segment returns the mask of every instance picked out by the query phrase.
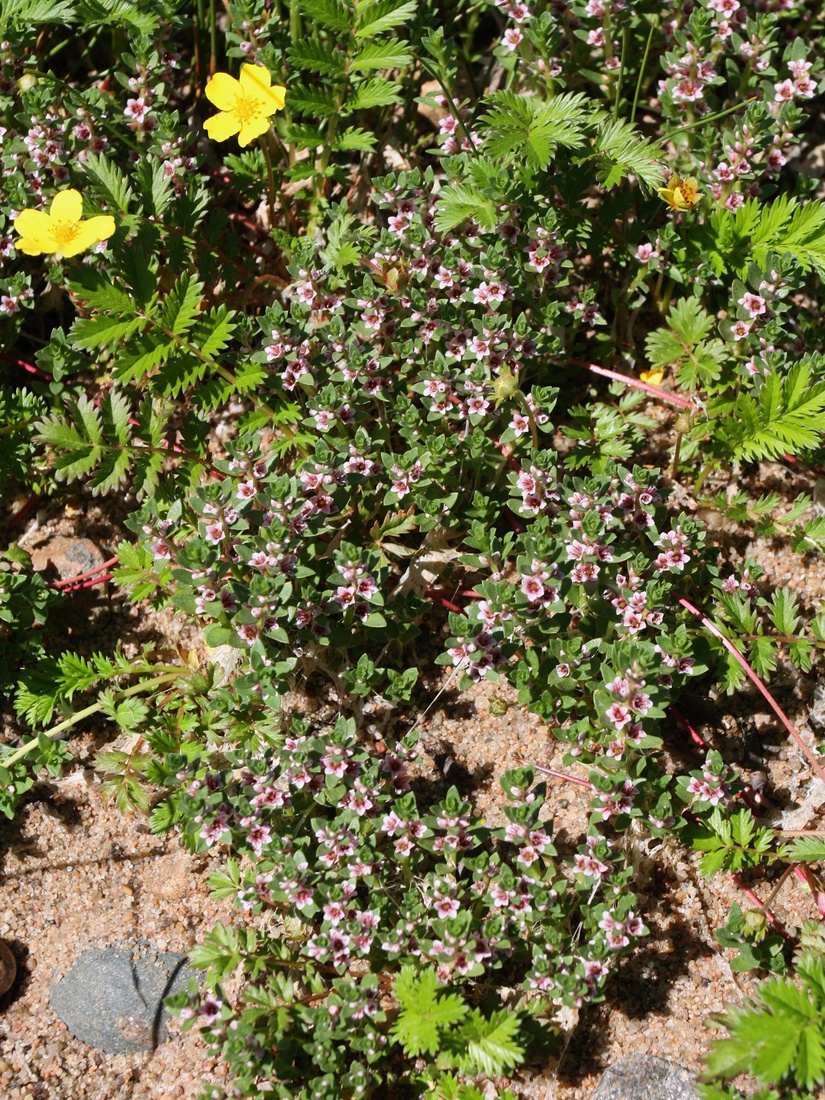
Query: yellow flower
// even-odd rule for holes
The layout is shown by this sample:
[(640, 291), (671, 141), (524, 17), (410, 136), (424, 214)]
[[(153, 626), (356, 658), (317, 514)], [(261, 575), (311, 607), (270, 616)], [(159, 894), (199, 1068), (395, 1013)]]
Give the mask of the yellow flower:
[(15, 218), (14, 227), (20, 238), (15, 244), (16, 249), (28, 255), (54, 254), (57, 258), (74, 256), (111, 237), (115, 231), (115, 219), (109, 215), (99, 215), (86, 220), (82, 219), (82, 197), (78, 191), (70, 188), (56, 194), (48, 214), (43, 211), (25, 209)]
[(689, 177), (683, 180), (675, 173), (670, 179), (667, 186), (658, 188), (658, 195), (673, 209), (681, 211), (693, 209), (697, 201), (701, 196), (698, 187), (698, 181), (693, 177)]
[(222, 142), (237, 133), (240, 147), (246, 146), (269, 129), (271, 115), (285, 107), (285, 88), (279, 85), (271, 86), (271, 74), (264, 66), (244, 64), (241, 69), (239, 81), (226, 73), (216, 73), (208, 82), (205, 89), (206, 97), (219, 109), (219, 113), (206, 121), (205, 128), (210, 138)]
[(659, 368), (648, 371), (641, 372), (639, 377), (641, 381), (655, 386), (659, 386), (664, 378), (664, 371)]

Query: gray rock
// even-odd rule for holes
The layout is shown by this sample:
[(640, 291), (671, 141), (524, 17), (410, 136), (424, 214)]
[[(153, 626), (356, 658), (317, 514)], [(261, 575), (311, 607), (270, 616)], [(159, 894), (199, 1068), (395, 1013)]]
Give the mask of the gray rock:
[(651, 1055), (639, 1055), (621, 1059), (605, 1071), (597, 1087), (592, 1094), (590, 1100), (697, 1100), (693, 1075), (677, 1064)]
[(166, 1024), (167, 1015), (162, 999), (185, 987), (193, 972), (185, 965), (185, 956), (173, 953), (159, 953), (143, 943), (137, 947), (127, 946), (89, 949), (84, 952), (63, 979), (51, 991), (51, 1006), (74, 1036), (91, 1046), (108, 1054), (120, 1054), (151, 1050), (167, 1039)]

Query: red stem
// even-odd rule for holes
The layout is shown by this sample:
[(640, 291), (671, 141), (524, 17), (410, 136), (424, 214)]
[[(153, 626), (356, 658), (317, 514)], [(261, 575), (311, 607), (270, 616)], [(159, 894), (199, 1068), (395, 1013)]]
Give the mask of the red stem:
[(708, 619), (696, 608), (683, 598), (679, 598), (679, 603), (700, 621), (711, 634), (718, 638), (739, 664), (766, 700), (809, 761), (813, 769), (820, 778), (825, 782), (825, 771), (806, 745), (798, 732), (764, 684), (752, 668), (731, 642), (724, 635), (715, 624)]
[(672, 706), (668, 709), (677, 722), (690, 736), (693, 741), (700, 747), (704, 749), (708, 749), (708, 744), (701, 735), (697, 732), (683, 715), (678, 711), (676, 707)]
[(766, 916), (777, 932), (790, 942), (794, 942), (794, 937), (789, 933), (778, 919), (769, 908), (765, 906), (755, 893), (745, 886), (738, 875), (734, 873), (732, 877), (737, 886), (745, 896), (761, 910)]
[(537, 764), (528, 764), (539, 772), (593, 790), (592, 784), (587, 780), (582, 779), (552, 768), (548, 768)]
[(109, 573), (78, 582), (76, 577), (60, 582), (64, 586), (61, 591), (68, 593), (78, 590), (94, 587), (95, 585), (107, 582), (113, 578), (113, 574)]
[[(57, 588), (73, 586), (79, 582), (105, 571), (117, 563), (117, 558), (113, 557), (97, 567), (71, 577), (53, 582), (52, 586)], [(111, 579), (111, 576), (104, 578), (99, 578), (94, 582), (97, 583), (104, 579)]]
[(0, 358), (15, 365), (25, 371), (44, 381), (52, 381), (52, 377), (41, 369), (23, 360), (4, 352), (0, 352)]
[(21, 509), (10, 518), (8, 526), (10, 528), (17, 526), (37, 505), (41, 498), (34, 494)]
[(644, 391), (660, 400), (680, 408), (693, 410), (697, 407), (688, 399), (668, 392), (660, 388), (632, 377), (594, 364), (571, 360), (575, 365), (582, 365), (594, 373), (623, 383), (633, 388), (639, 389)]
[(810, 868), (804, 865), (795, 865), (794, 870), (797, 877), (808, 885), (821, 916), (825, 916), (825, 894), (818, 887)]

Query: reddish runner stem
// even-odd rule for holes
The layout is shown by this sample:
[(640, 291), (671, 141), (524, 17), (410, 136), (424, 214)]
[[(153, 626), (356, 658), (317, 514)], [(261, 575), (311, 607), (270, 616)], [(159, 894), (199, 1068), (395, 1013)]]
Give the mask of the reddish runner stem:
[(679, 603), (700, 621), (707, 630), (720, 640), (758, 689), (809, 761), (816, 774), (825, 782), (825, 770), (804, 742), (799, 733), (756, 673), (732, 643), (724, 635), (714, 623), (708, 619), (686, 599), (680, 598)]
[[(114, 557), (98, 566), (85, 572), (60, 580), (53, 582), (52, 587), (59, 588), (73, 586), (79, 582), (103, 572), (109, 569), (116, 564), (118, 559)], [(105, 578), (98, 578), (99, 581)]]
[(583, 365), (593, 373), (621, 382), (631, 387), (645, 391), (653, 397), (680, 408), (693, 410), (697, 407), (688, 399), (668, 392), (658, 387), (644, 382), (639, 379), (590, 363), (584, 363), (580, 364), (574, 360), (577, 365)]

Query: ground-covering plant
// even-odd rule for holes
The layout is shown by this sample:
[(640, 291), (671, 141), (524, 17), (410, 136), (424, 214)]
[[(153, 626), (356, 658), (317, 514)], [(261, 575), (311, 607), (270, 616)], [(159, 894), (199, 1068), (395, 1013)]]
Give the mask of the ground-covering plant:
[[(66, 731), (96, 714), (137, 735), (130, 750), (99, 754), (106, 792), (194, 850), (226, 853), (211, 886), (247, 915), (235, 925), (218, 925), (191, 956), (206, 976), (174, 1005), (232, 1065), (234, 1096), (359, 1097), (388, 1094), (473, 1099), (554, 1048), (557, 1008), (601, 1000), (609, 974), (647, 931), (633, 888), (636, 837), (672, 837), (698, 851), (707, 876), (784, 864), (816, 889), (809, 867), (825, 857), (817, 836), (788, 837), (753, 815), (758, 808), (732, 762), (694, 731), (678, 700), (699, 685), (733, 695), (754, 681), (821, 776), (824, 769), (764, 685), (781, 660), (809, 673), (825, 640), (825, 620), (786, 588), (766, 588), (757, 559), (734, 566), (718, 536), (719, 522), (787, 541), (800, 555), (821, 551), (825, 525), (807, 497), (788, 506), (746, 473), (765, 458), (816, 471), (825, 427), (825, 362), (816, 341), (825, 253), (825, 206), (792, 162), (817, 107), (821, 14), (813, 5), (704, 0), (666, 18), (653, 4), (299, 0), (212, 5), (15, 1), (0, 8), (3, 185), (0, 290), (6, 386), (0, 405), (0, 470), (8, 494), (125, 496), (130, 509), (113, 579), (131, 601), (175, 606), (232, 667), (152, 654), (55, 652), (38, 633), (55, 597), (19, 551), (8, 551), (0, 580), (0, 621), (13, 642), (6, 680), (18, 726), (0, 754), (0, 807), (10, 817), (39, 772), (69, 765)], [(431, 776), (426, 743), (398, 717), (429, 705), (440, 665), (453, 685), (505, 680), (566, 748), (565, 775), (591, 799), (587, 833), (557, 850), (539, 761), (501, 775), (506, 825), (489, 827), (469, 796)], [(741, 1072), (746, 1045), (798, 1010), (805, 1017), (805, 1044), (777, 1068), (766, 1045), (756, 1077), (785, 1091), (821, 1083), (818, 939), (799, 961), (759, 900), (717, 933), (739, 967), (779, 971), (750, 1007), (724, 1017), (732, 1033), (708, 1059), (717, 1079)], [(340, 713), (337, 721), (309, 720), (299, 702), (307, 684)], [(671, 749), (676, 727), (701, 745), (701, 764), (685, 765)]]

